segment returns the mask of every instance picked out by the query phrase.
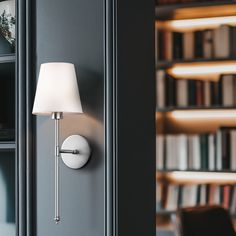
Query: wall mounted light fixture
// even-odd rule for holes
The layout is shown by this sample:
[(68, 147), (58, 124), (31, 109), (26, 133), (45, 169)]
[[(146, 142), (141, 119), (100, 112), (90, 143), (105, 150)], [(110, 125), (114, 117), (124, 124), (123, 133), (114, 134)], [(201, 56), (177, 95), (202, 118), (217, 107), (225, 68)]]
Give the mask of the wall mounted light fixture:
[(61, 148), (59, 145), (59, 122), (63, 117), (63, 115), (70, 114), (79, 114), (83, 113), (80, 98), (76, 75), (74, 64), (58, 62), (56, 63), (45, 63), (41, 65), (35, 98), (32, 114), (39, 115), (50, 115), (55, 122), (55, 217), (54, 219), (57, 224), (60, 220), (59, 209), (59, 160), (61, 156), (64, 163), (69, 167), (73, 169), (77, 169), (83, 167), (87, 162), (90, 156), (91, 150), (87, 141), (85, 138), (79, 135), (71, 135), (64, 141)]

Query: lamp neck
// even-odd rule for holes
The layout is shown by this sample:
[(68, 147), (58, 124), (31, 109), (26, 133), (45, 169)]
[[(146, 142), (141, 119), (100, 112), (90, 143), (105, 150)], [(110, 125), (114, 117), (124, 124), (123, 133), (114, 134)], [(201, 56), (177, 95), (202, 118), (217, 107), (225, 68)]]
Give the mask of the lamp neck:
[(63, 113), (61, 112), (53, 112), (51, 117), (53, 118), (51, 119), (58, 120), (59, 120), (63, 118)]

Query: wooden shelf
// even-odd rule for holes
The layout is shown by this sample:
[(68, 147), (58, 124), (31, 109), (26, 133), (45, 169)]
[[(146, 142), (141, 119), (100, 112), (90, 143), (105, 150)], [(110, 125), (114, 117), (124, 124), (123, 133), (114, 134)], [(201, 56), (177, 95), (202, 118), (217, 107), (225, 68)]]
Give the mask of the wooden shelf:
[(155, 12), (156, 14), (156, 19), (160, 20), (181, 19), (192, 18), (220, 16), (230, 15), (234, 15), (236, 10), (234, 5), (236, 2), (235, 0), (228, 0), (222, 1), (217, 1), (198, 2), (186, 3), (176, 4), (160, 5), (156, 6)]
[(16, 147), (16, 143), (14, 142), (9, 142), (5, 141), (7, 142), (1, 141), (0, 144), (0, 153), (1, 151), (10, 150), (14, 150)]
[[(159, 216), (165, 216), (172, 215), (177, 213), (177, 210), (168, 210), (162, 209), (160, 210), (156, 210), (156, 215)], [(236, 218), (236, 214), (230, 214), (232, 218)]]
[[(200, 173), (204, 172), (211, 173), (235, 173), (236, 175), (236, 170), (184, 170), (184, 172), (195, 173)], [(166, 174), (167, 172), (167, 174), (175, 171), (176, 172), (182, 172), (183, 170), (174, 169), (170, 170), (171, 169), (167, 170), (162, 170), (158, 169), (155, 171), (161, 174)]]
[(219, 185), (236, 184), (236, 173), (224, 172), (215, 172), (201, 171), (197, 172), (193, 171), (174, 171), (172, 172), (156, 172), (156, 178), (158, 182), (165, 184), (174, 184), (178, 185), (187, 184), (191, 185), (192, 184), (215, 184)]
[(187, 62), (175, 63), (171, 68), (167, 69), (167, 73), (177, 79), (187, 79), (192, 78), (190, 79), (210, 80), (215, 81), (219, 80), (220, 76), (224, 74), (236, 74), (236, 60), (229, 60), (225, 59), (227, 60), (208, 61), (208, 62), (203, 61), (195, 62)]
[(216, 62), (219, 63), (234, 63), (236, 62), (236, 58), (214, 58), (210, 59), (198, 58), (199, 59), (185, 60), (175, 60), (171, 61), (159, 60), (158, 61), (156, 65), (156, 70), (167, 69), (171, 68), (172, 67), (177, 64), (178, 65), (183, 65), (181, 64), (187, 65), (191, 65), (197, 63), (204, 63), (206, 66), (208, 63), (211, 64)]
[(6, 63), (15, 62), (15, 54), (8, 54), (4, 55), (0, 55), (0, 63)]
[(198, 109), (185, 109), (177, 109), (168, 111), (156, 112), (157, 132), (160, 133), (171, 133), (175, 134), (180, 133), (192, 134), (209, 133), (213, 133), (221, 127), (236, 127), (236, 108), (229, 109), (225, 108), (224, 109), (220, 108), (216, 108), (210, 109), (212, 108)]
[(175, 107), (157, 108), (156, 111), (157, 112), (162, 112), (160, 113), (164, 112), (165, 114), (165, 112), (182, 111), (195, 110), (199, 111), (204, 110), (236, 110), (236, 106), (212, 106), (208, 107), (204, 106), (194, 106), (178, 107), (177, 106)]

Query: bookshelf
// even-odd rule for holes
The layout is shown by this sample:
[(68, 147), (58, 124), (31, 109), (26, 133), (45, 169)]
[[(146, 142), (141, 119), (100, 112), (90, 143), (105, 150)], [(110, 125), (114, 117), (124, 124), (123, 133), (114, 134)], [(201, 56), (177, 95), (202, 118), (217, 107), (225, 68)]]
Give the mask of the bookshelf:
[[(236, 200), (231, 200), (236, 198), (236, 156), (236, 151), (233, 147), (236, 124), (236, 50), (234, 51), (236, 35), (236, 1), (206, 1), (189, 3), (156, 5), (156, 67), (157, 89), (156, 127), (157, 139), (157, 166), (156, 170), (157, 192), (157, 226), (163, 229), (163, 225), (169, 225), (170, 219), (179, 207), (207, 204), (221, 204), (230, 210), (232, 217), (236, 217)], [(200, 53), (196, 48), (201, 48)], [(195, 158), (199, 158), (197, 164)], [(167, 43), (162, 44), (162, 40)], [(206, 36), (209, 40), (205, 41)], [(158, 158), (162, 155), (162, 159)]]

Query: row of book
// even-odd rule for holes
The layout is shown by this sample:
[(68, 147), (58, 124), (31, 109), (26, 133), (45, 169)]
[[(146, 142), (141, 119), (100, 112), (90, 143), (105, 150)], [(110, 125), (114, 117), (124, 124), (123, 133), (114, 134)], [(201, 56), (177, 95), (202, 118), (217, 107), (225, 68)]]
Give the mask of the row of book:
[(156, 135), (156, 168), (159, 170), (227, 170), (236, 170), (236, 128), (221, 128), (214, 134), (207, 134), (193, 135), (179, 134), (175, 135), (171, 134), (163, 135)]
[[(156, 0), (156, 4), (158, 5), (173, 4), (183, 3), (198, 2), (209, 2), (209, 0)], [(211, 0), (211, 2), (218, 1), (216, 0)]]
[(158, 70), (156, 73), (156, 100), (157, 108), (174, 107), (184, 107), (193, 106), (202, 107), (219, 106), (232, 107), (236, 105), (236, 75), (222, 75), (218, 81), (201, 80), (187, 79), (176, 79), (168, 74), (163, 70)]
[(225, 208), (230, 210), (231, 214), (236, 214), (236, 186), (232, 185), (227, 185), (223, 186), (217, 185), (176, 185), (162, 186), (157, 184), (156, 193), (156, 209), (157, 213), (164, 210), (169, 211), (174, 211), (181, 207), (190, 207), (198, 205), (221, 205)]
[(187, 60), (199, 58), (211, 59), (212, 58), (227, 58), (236, 56), (236, 27), (225, 25), (223, 25), (215, 29), (204, 30), (191, 32), (183, 32), (185, 33), (177, 32), (172, 32), (168, 30), (162, 29), (156, 29), (156, 57), (157, 61), (160, 60)]

